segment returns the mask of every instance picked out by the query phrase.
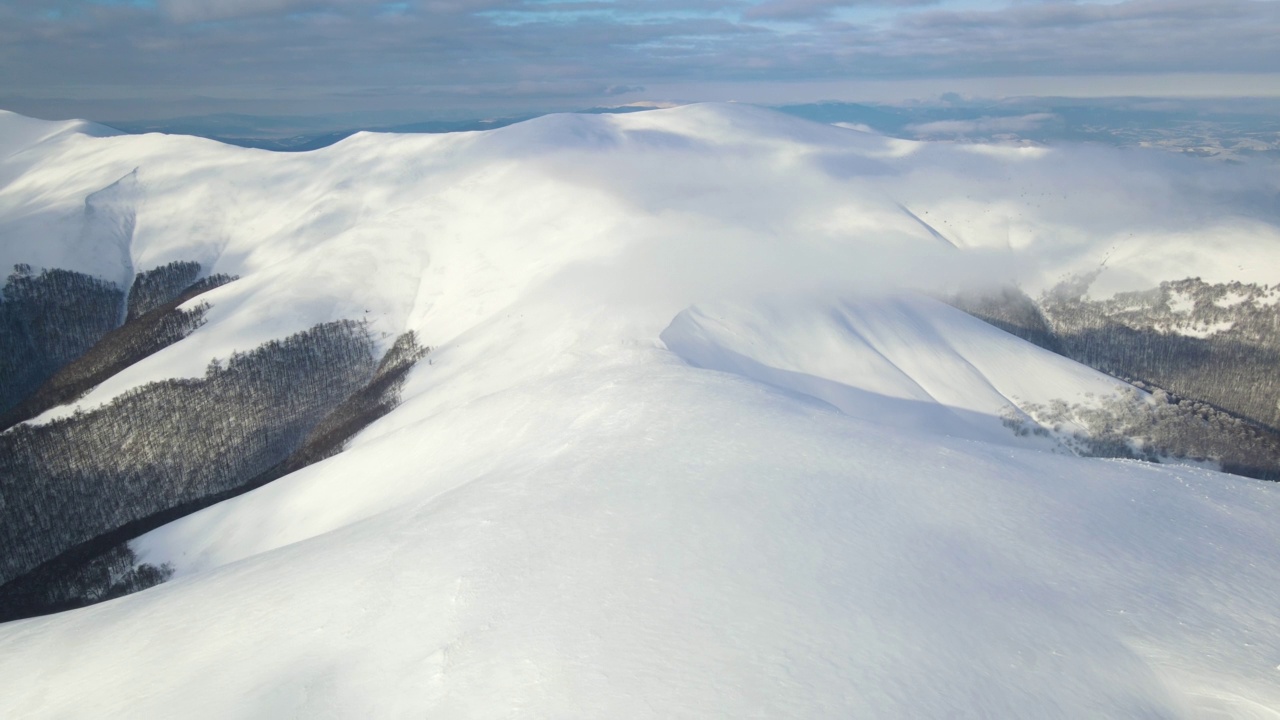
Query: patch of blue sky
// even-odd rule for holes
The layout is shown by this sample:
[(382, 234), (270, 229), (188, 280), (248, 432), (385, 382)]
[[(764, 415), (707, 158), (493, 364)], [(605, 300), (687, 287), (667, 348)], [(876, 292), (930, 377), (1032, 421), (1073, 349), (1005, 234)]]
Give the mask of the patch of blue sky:
[(896, 4), (888, 2), (878, 3), (852, 3), (838, 6), (833, 9), (832, 18), (852, 22), (869, 23), (890, 21), (908, 14), (937, 11), (961, 12), (986, 11), (995, 11), (1009, 8), (1012, 5), (1019, 4), (1008, 0), (940, 0), (936, 2), (927, 2)]
[(86, 0), (86, 4), (113, 7), (128, 7), (148, 9), (153, 9), (157, 6), (155, 0)]
[[(935, 2), (925, 2), (901, 4), (886, 2), (853, 3), (834, 6), (828, 18), (832, 20), (858, 25), (887, 27), (905, 15), (932, 12), (991, 12), (1006, 9), (1018, 3), (1007, 0), (939, 0)], [(807, 23), (807, 19), (797, 19), (785, 24), (794, 25)], [(1124, 0), (1100, 0), (1104, 2), (1115, 2)], [(1071, 0), (1075, 2), (1086, 2), (1089, 0)], [(778, 20), (780, 25), (786, 21)], [(1054, 0), (1043, 0), (1049, 2)]]
[[(621, 24), (646, 24), (675, 20), (715, 19), (734, 22), (743, 21), (744, 15), (752, 5), (771, 4), (777, 0), (758, 0), (752, 3), (715, 3), (703, 8), (692, 7), (677, 9), (670, 3), (654, 3), (653, 9), (646, 9), (643, 2), (616, 2), (612, 0), (524, 0), (518, 8), (484, 11), (476, 14), (498, 25), (515, 26), (534, 24), (566, 24), (585, 21), (607, 22)], [(928, 11), (989, 11), (1010, 7), (1010, 0), (940, 0), (940, 2), (902, 5), (889, 2), (852, 3), (848, 4), (831, 3), (830, 14), (821, 13), (805, 16), (750, 19), (751, 24), (785, 31), (809, 24), (819, 17), (857, 24), (872, 25), (888, 24), (905, 14)]]
[(38, 17), (51, 21), (55, 21), (78, 16), (83, 8), (90, 6), (114, 8), (129, 8), (151, 10), (156, 10), (156, 0), (82, 0), (78, 2), (67, 3), (60, 7), (47, 8), (37, 13)]
[(378, 14), (382, 16), (396, 16), (406, 14), (409, 10), (410, 6), (410, 2), (390, 2), (382, 3), (378, 8)]
[(673, 49), (703, 51), (710, 53), (715, 52), (715, 46), (725, 44), (730, 41), (722, 35), (709, 34), (694, 32), (674, 34), (635, 43), (633, 47), (639, 50), (654, 50)]
[[(858, 5), (835, 8), (830, 16), (833, 20), (861, 25), (872, 25), (887, 24), (900, 17), (906, 12), (918, 12), (923, 8), (917, 7), (905, 9), (901, 7), (878, 5)], [(937, 9), (938, 5), (926, 5), (923, 9)]]
[(705, 19), (734, 19), (736, 14), (720, 11), (703, 11), (688, 9), (670, 9), (643, 11), (632, 8), (607, 7), (607, 3), (527, 3), (526, 9), (486, 11), (476, 14), (498, 25), (513, 26), (536, 24), (570, 24), (585, 21), (607, 22), (622, 25), (641, 25), (675, 21), (683, 21)]
[(287, 13), (283, 16), (286, 20), (293, 21), (303, 21), (303, 22), (325, 17), (331, 17), (336, 14), (334, 10), (327, 8), (315, 9), (300, 10)]

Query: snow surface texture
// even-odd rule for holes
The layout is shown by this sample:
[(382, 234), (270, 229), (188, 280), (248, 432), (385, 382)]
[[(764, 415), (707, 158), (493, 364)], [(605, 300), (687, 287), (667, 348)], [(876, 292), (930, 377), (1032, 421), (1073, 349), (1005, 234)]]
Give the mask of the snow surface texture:
[(1280, 257), (1271, 168), (1224, 168), (1161, 155), (1090, 148), (1020, 149), (907, 142), (811, 123), (748, 107), (711, 105), (615, 116), (551, 116), (491, 132), (431, 136), (358, 135), (315, 153), (280, 155), (176, 136), (93, 137), (0, 114), (0, 262), (83, 270), (112, 280), (180, 258), (243, 278), (201, 297), (213, 305), (198, 332), (111, 379), (81, 402), (90, 407), (144, 381), (201, 374), (209, 361), (329, 319), (368, 317), (388, 339), (409, 328), (436, 350), (409, 378), (404, 403), (335, 457), (154, 531), (132, 544), (146, 562), (174, 564), (176, 580), (141, 593), (74, 612), (0, 625), (0, 716), (9, 717), (1280, 717), (1280, 487), (1207, 471), (1049, 454), (999, 428), (1003, 404), (1113, 393), (1116, 382), (909, 292), (1014, 277), (1033, 289), (1107, 260), (1107, 288), (1137, 289), (1186, 276), (1276, 284)]

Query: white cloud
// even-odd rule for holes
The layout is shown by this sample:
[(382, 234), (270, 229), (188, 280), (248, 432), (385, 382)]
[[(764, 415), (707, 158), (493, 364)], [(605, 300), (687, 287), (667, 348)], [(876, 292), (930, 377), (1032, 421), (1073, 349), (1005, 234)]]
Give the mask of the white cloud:
[(1037, 129), (1056, 118), (1052, 113), (1035, 113), (1026, 115), (1007, 117), (989, 117), (972, 120), (948, 120), (910, 125), (905, 129), (914, 135), (922, 137), (984, 135), (1025, 132)]
[[(1245, 0), (1124, 0), (1115, 3), (1025, 2), (977, 12), (954, 0), (774, 0), (712, 0), (694, 5), (668, 0), (528, 2), (513, 0), (155, 0), (159, 4), (13, 0), (0, 6), (0, 99), (56, 95), (73, 99), (77, 88), (132, 87), (124, 96), (163, 95), (193, 104), (220, 88), (239, 88), (240, 96), (310, 98), (309, 111), (347, 109), (353, 89), (362, 89), (363, 103), (407, 99), (437, 109), (519, 107), (534, 110), (607, 103), (609, 89), (647, 88), (648, 99), (708, 99), (709, 95), (659, 94), (662, 87), (732, 89), (735, 99), (775, 103), (783, 94), (763, 95), (760, 88), (886, 81), (964, 85), (992, 78), (1027, 77), (1024, 94), (1045, 94), (1033, 79), (1068, 76), (1089, 79), (1085, 86), (1103, 88), (1120, 76), (1153, 78), (1135, 94), (1179, 93), (1180, 83), (1159, 80), (1190, 74), (1215, 76), (1280, 73), (1280, 3)], [(835, 9), (873, 6), (876, 22), (857, 23)], [(1260, 87), (1244, 82), (1237, 94), (1258, 94)], [(10, 106), (39, 114), (40, 105)]]

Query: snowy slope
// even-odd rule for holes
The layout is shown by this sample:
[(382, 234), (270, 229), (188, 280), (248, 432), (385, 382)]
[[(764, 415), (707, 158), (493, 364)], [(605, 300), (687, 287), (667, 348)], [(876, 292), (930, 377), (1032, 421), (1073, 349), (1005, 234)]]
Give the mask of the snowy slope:
[(1001, 413), (1028, 403), (1044, 404), (1056, 399), (1077, 403), (1116, 395), (1126, 384), (1008, 334), (936, 300), (915, 296), (893, 296), (829, 302), (777, 301), (692, 308), (681, 313), (661, 335), (666, 346), (695, 366), (730, 372), (825, 401), (846, 414), (916, 432), (927, 431), (1000, 443), (1018, 442), (1000, 422)]
[[(0, 716), (71, 717), (674, 717), (1280, 717), (1280, 487), (1211, 472), (1047, 454), (1003, 431), (996, 415), (1005, 404), (1111, 393), (1115, 382), (910, 292), (1015, 276), (1030, 288), (1105, 259), (1116, 288), (1187, 276), (1280, 282), (1280, 229), (1257, 198), (1276, 191), (1274, 176), (1139, 154), (1076, 148), (1028, 152), (896, 141), (738, 106), (699, 106), (618, 116), (552, 116), (495, 131), (441, 136), (358, 135), (318, 152), (283, 156), (181, 137), (8, 134), (14, 116), (0, 116), (0, 136), (19, 148), (0, 161), (0, 261), (66, 266), (113, 278), (182, 258), (243, 278), (210, 293), (207, 326), (112, 379), (82, 401), (88, 407), (147, 380), (201, 373), (209, 360), (330, 318), (368, 317), (388, 336), (411, 328), (437, 350), (411, 376), (402, 406), (358, 436), (346, 453), (154, 531), (133, 544), (146, 561), (174, 563), (176, 580), (100, 606), (0, 626)], [(1155, 258), (1133, 250), (1158, 239), (1167, 252)]]
[[(0, 161), (0, 177), (22, 169), (0, 192), (0, 268), (18, 262), (90, 272), (118, 282), (174, 259), (194, 260), (244, 280), (218, 290), (209, 322), (182, 350), (162, 353), (89, 396), (89, 407), (149, 378), (199, 375), (209, 360), (337, 317), (369, 317), (388, 335), (415, 328), (432, 346), (446, 343), (479, 321), (518, 301), (524, 289), (575, 266), (599, 285), (592, 290), (662, 305), (653, 322), (663, 324), (689, 304), (729, 296), (819, 286), (841, 291), (908, 285), (929, 287), (1014, 276), (1031, 290), (1056, 282), (1065, 272), (1108, 267), (1093, 289), (1143, 288), (1193, 272), (1207, 279), (1274, 282), (1280, 256), (1275, 210), (1259, 199), (1280, 191), (1269, 166), (1236, 171), (1167, 156), (1087, 149), (975, 152), (973, 147), (903, 141), (803, 121), (750, 107), (708, 105), (615, 116), (550, 116), (491, 132), (408, 136), (361, 134), (314, 153), (282, 154), (232, 147), (196, 138), (157, 135), (96, 138), (58, 132)], [(1018, 219), (1018, 231), (982, 227), (995, 213)], [(0, 118), (2, 136), (16, 119), (10, 115)], [(1141, 238), (1160, 242), (1154, 253)]]
[(103, 125), (80, 120), (60, 121), (47, 121), (25, 117), (9, 111), (0, 110), (0, 128), (4, 129), (0, 137), (0, 157), (9, 156), (32, 147), (67, 139), (71, 136), (104, 137), (122, 134)]

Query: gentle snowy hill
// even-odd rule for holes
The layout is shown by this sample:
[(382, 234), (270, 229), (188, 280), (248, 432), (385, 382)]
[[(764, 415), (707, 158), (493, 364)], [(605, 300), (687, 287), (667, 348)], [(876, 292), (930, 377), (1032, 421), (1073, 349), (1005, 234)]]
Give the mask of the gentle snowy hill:
[(1123, 383), (1007, 334), (923, 295), (1016, 280), (1032, 291), (1106, 263), (1095, 292), (1137, 289), (1198, 274), (1208, 281), (1280, 282), (1279, 184), (1271, 166), (1223, 167), (1155, 154), (1076, 147), (1029, 149), (905, 142), (735, 105), (703, 105), (634, 114), (550, 116), (489, 132), (426, 136), (359, 134), (314, 153), (277, 154), (177, 136), (98, 137), (4, 113), (0, 129), (0, 263), (75, 270), (127, 286), (137, 274), (179, 259), (240, 279), (203, 293), (205, 324), (38, 422), (96, 408), (151, 381), (203, 376), (210, 362), (334, 319), (368, 320), (382, 347), (409, 329), (434, 350), (409, 376), (401, 405), (357, 436), (343, 453), (147, 533), (130, 544), (143, 561), (173, 566), (172, 581), (84, 609), (0, 625), (0, 715), (10, 717), (355, 717), (1280, 717), (1280, 486), (1194, 468), (1071, 457), (1047, 437), (1016, 438), (1000, 415), (1025, 403), (1088, 402), (1120, 392)]

